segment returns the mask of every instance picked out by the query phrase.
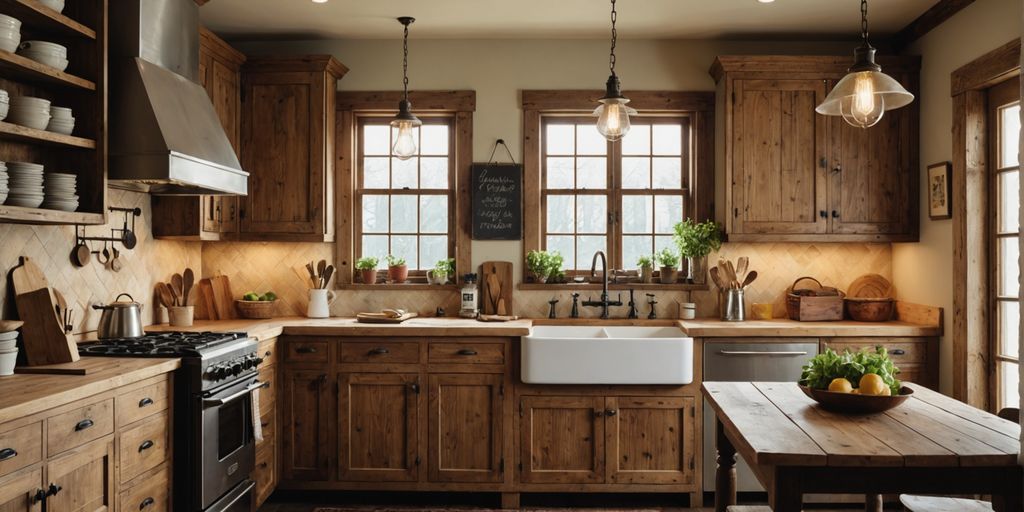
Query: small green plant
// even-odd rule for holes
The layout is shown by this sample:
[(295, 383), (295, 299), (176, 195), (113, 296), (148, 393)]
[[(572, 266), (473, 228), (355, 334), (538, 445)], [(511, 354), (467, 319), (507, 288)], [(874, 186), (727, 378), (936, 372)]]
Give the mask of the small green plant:
[(721, 249), (721, 230), (715, 222), (710, 220), (700, 223), (695, 222), (691, 219), (687, 219), (675, 225), (673, 239), (679, 250), (681, 256), (689, 258), (706, 256), (712, 252)]
[(669, 249), (667, 247), (655, 255), (659, 264), (663, 267), (677, 268), (680, 261), (680, 257)]
[(447, 276), (453, 276), (455, 273), (455, 262), (454, 258), (448, 258), (437, 261), (433, 270), (437, 274), (443, 274)]
[(637, 267), (642, 269), (643, 268), (653, 268), (655, 261), (655, 255), (645, 255), (639, 257), (637, 261)]
[(385, 258), (389, 267), (398, 267), (406, 265), (406, 261), (404, 258), (396, 257), (390, 254)]
[(528, 270), (540, 279), (545, 279), (556, 274), (561, 271), (564, 259), (558, 251), (535, 251), (528, 252), (526, 260)]
[(367, 257), (363, 257), (357, 260), (355, 266), (357, 270), (373, 270), (377, 268), (379, 264), (379, 258), (368, 256)]

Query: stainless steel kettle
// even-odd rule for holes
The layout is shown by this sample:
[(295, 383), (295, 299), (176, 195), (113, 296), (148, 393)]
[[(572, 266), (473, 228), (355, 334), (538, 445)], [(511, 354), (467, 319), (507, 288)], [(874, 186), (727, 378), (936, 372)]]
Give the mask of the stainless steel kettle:
[[(97, 335), (99, 339), (120, 338), (136, 338), (144, 335), (142, 316), (143, 304), (136, 302), (128, 293), (122, 293), (116, 297), (114, 302), (104, 305), (100, 304), (94, 305), (93, 309), (102, 310), (97, 329)], [(127, 297), (129, 301), (120, 301), (121, 297)]]

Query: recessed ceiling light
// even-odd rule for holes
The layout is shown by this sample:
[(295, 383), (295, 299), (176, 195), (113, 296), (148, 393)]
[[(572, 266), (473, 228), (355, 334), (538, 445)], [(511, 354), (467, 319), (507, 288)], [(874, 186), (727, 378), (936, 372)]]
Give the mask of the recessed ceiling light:
[(319, 4), (327, 3), (328, 0), (312, 0), (313, 3), (321, 3)]
[[(759, 3), (765, 3), (763, 4), (772, 3), (776, 0), (758, 0)], [(318, 0), (313, 0), (316, 1), (320, 1)], [(322, 0), (325, 1), (327, 0)]]

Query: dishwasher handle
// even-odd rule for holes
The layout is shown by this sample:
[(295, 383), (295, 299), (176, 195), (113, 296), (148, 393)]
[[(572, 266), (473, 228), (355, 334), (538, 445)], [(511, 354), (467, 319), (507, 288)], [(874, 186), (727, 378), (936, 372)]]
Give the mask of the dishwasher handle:
[(723, 350), (719, 350), (718, 354), (726, 356), (805, 356), (809, 354), (807, 351), (743, 351)]

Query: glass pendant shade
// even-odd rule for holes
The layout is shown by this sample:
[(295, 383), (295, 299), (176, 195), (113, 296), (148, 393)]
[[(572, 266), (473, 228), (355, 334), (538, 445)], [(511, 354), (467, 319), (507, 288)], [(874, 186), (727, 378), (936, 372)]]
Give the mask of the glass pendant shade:
[(392, 148), (392, 155), (401, 160), (408, 160), (417, 154), (417, 128), (422, 125), (422, 121), (411, 113), (411, 105), (409, 101), (401, 101), (398, 115), (390, 122), (390, 126), (396, 131), (393, 133), (394, 141)]
[(846, 122), (854, 126), (865, 128), (875, 125), (882, 117), (885, 111), (902, 107), (911, 103), (915, 97), (893, 78), (881, 72), (881, 71), (870, 70), (853, 71), (846, 75), (832, 90), (821, 105), (816, 108), (817, 114), (842, 116)]
[(626, 98), (618, 97), (620, 98), (603, 98), (598, 101), (602, 104), (595, 109), (594, 114), (598, 119), (596, 126), (598, 131), (609, 141), (617, 141), (624, 137), (629, 131), (631, 127), (630, 122), (630, 115), (635, 115), (638, 111), (626, 105), (630, 100)]

